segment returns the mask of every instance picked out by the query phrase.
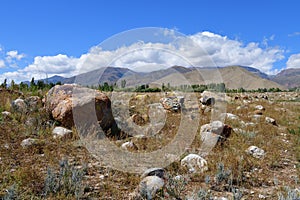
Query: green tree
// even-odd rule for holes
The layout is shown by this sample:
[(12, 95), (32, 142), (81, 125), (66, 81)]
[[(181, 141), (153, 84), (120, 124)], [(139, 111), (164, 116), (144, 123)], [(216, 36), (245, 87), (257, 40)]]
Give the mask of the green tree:
[(16, 85), (14, 81), (15, 80), (11, 80), (10, 89), (14, 90), (15, 88), (16, 90)]
[(30, 83), (30, 88), (34, 88), (36, 86), (35, 81), (33, 76)]
[(4, 81), (1, 85), (1, 87), (6, 89), (7, 87), (7, 79), (4, 79)]
[(23, 91), (27, 91), (28, 89), (28, 84), (26, 84), (22, 82), (19, 84), (19, 87), (22, 92)]
[(164, 91), (166, 90), (164, 83), (162, 83), (162, 88), (161, 86), (163, 92)]
[(42, 90), (43, 89), (44, 89), (46, 85), (45, 85), (44, 81), (40, 80), (38, 80), (37, 84), (37, 88)]
[(125, 88), (126, 86), (126, 80), (121, 80), (121, 88)]

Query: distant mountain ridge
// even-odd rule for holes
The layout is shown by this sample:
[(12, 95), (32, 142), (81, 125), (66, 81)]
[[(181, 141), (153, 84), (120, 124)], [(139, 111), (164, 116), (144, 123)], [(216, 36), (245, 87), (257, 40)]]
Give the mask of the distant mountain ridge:
[(271, 76), (271, 80), (280, 84), (284, 86), (289, 88), (300, 87), (300, 68), (291, 68), (283, 70), (276, 75), (272, 77)]
[[(80, 74), (69, 78), (65, 78), (60, 76), (54, 76), (47, 79), (48, 80), (42, 79), (46, 82), (76, 83), (83, 85), (96, 86), (104, 83), (121, 85), (121, 81), (126, 81), (126, 87), (134, 87), (138, 85), (147, 84), (159, 86), (163, 84), (169, 84), (173, 86), (185, 84), (204, 84), (224, 82), (227, 88), (233, 89), (242, 88), (250, 90), (252, 89), (265, 88), (277, 88), (285, 89), (292, 86), (300, 86), (300, 69), (288, 70), (284, 70), (275, 76), (271, 77), (257, 69), (252, 67), (242, 66), (212, 67), (190, 67), (190, 68), (179, 66), (174, 66), (169, 68), (150, 72), (136, 72), (127, 68), (115, 67), (106, 67)], [(294, 78), (292, 83), (289, 83), (290, 77)]]

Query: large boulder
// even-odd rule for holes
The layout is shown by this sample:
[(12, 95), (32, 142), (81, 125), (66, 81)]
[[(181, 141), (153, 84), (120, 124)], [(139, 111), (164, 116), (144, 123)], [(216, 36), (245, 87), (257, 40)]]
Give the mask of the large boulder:
[(101, 127), (104, 132), (110, 131), (110, 136), (119, 137), (120, 132), (113, 117), (111, 107), (111, 102), (109, 98), (103, 93), (99, 91), (86, 88), (72, 84), (67, 84), (63, 85), (58, 85), (52, 88), (48, 92), (45, 97), (45, 106), (47, 111), (51, 114), (53, 118), (61, 123), (65, 127), (70, 128), (75, 125), (76, 120), (76, 125), (80, 124), (82, 126), (88, 126), (96, 121)]

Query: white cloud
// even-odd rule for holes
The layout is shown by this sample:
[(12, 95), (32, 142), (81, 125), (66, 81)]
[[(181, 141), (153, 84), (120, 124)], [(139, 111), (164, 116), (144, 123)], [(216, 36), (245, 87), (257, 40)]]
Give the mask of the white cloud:
[(18, 82), (26, 80), (30, 80), (33, 76), (36, 79), (41, 79), (55, 75), (60, 75), (65, 77), (69, 77), (75, 75), (74, 73), (76, 70), (76, 66), (78, 62), (77, 58), (68, 57), (67, 55), (57, 54), (59, 55), (53, 56), (39, 56), (35, 57), (33, 63), (22, 69), (12, 72), (7, 72), (1, 75), (0, 76), (0, 80), (6, 78), (9, 80), (14, 80)]
[[(140, 41), (128, 46), (122, 46), (114, 50), (104, 50), (99, 46), (92, 47), (88, 53), (82, 55), (78, 58), (69, 57), (61, 54), (54, 56), (39, 56), (35, 57), (33, 63), (24, 68), (11, 73), (2, 74), (18, 81), (22, 80), (30, 80), (31, 77), (40, 78), (45, 78), (47, 73), (49, 77), (56, 74), (68, 77), (102, 67), (108, 66), (125, 67), (139, 71), (151, 71), (169, 67), (174, 65), (191, 66), (217, 66), (242, 65), (254, 67), (266, 73), (271, 73), (274, 71), (273, 66), (274, 63), (284, 58), (284, 51), (278, 47), (261, 47), (260, 43), (251, 42), (246, 45), (240, 41), (206, 31), (192, 35), (184, 36), (180, 35), (173, 43), (153, 43)], [(7, 52), (7, 56), (21, 59), (23, 54), (20, 54), (16, 51)], [(173, 32), (165, 32), (164, 34), (176, 36)]]
[(300, 54), (294, 54), (290, 56), (286, 64), (286, 67), (289, 68), (300, 68)]
[(13, 59), (20, 60), (25, 57), (25, 54), (19, 54), (18, 51), (14, 50), (12, 51), (10, 51), (6, 53), (7, 57), (6, 58), (8, 62), (11, 62)]
[(0, 60), (0, 68), (4, 68), (5, 67), (5, 63), (4, 60)]

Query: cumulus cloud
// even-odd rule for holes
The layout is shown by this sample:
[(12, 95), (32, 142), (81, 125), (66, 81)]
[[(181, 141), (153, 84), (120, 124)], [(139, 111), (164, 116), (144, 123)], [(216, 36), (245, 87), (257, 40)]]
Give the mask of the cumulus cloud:
[(7, 62), (11, 62), (15, 59), (16, 60), (20, 60), (25, 57), (25, 54), (19, 54), (17, 50), (11, 50), (13, 51), (8, 51), (6, 54), (6, 58)]
[[(252, 42), (245, 44), (240, 41), (207, 31), (186, 36), (180, 35), (176, 37), (175, 32), (168, 31), (163, 34), (170, 36), (174, 36), (174, 41), (168, 43), (156, 42), (146, 42), (140, 41), (126, 46), (121, 44), (119, 48), (106, 50), (99, 46), (92, 47), (88, 53), (82, 55), (78, 58), (75, 58), (60, 54), (55, 56), (39, 56), (35, 57), (33, 63), (22, 69), (10, 74), (3, 74), (14, 78), (18, 80), (23, 77), (29, 80), (33, 75), (36, 79), (41, 78), (45, 78), (45, 73), (49, 76), (54, 75), (61, 75), (67, 77), (99, 68), (107, 66), (124, 67), (138, 71), (152, 71), (176, 65), (187, 66), (185, 67), (194, 66), (200, 67), (215, 66), (242, 65), (254, 67), (266, 73), (272, 73), (274, 63), (284, 58), (284, 51), (278, 47), (271, 47), (258, 43)], [(8, 53), (7, 56), (21, 59), (22, 55), (15, 51)]]
[(22, 69), (12, 72), (7, 72), (1, 75), (0, 76), (0, 80), (6, 78), (9, 80), (16, 80), (17, 82), (26, 80), (30, 80), (33, 76), (36, 79), (43, 79), (47, 77), (47, 76), (50, 77), (54, 75), (60, 75), (65, 77), (69, 77), (75, 75), (74, 73), (76, 70), (76, 66), (78, 62), (79, 59), (75, 58), (69, 57), (66, 55), (59, 54), (55, 56), (39, 56), (35, 57), (33, 63)]
[(286, 64), (286, 67), (289, 68), (300, 68), (300, 54), (294, 54), (290, 56)]

